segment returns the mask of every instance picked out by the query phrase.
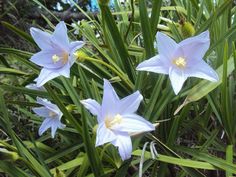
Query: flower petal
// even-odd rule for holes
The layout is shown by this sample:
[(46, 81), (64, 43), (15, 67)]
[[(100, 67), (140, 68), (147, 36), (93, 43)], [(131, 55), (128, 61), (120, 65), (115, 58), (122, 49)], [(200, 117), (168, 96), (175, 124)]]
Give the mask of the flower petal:
[(65, 76), (63, 77), (69, 78), (70, 76), (70, 69), (71, 67), (69, 62), (68, 62), (61, 68), (57, 70), (59, 71), (56, 71), (60, 74), (59, 75)]
[(65, 21), (62, 21), (56, 25), (55, 30), (53, 33), (52, 38), (55, 44), (56, 44), (66, 51), (69, 51), (69, 41), (67, 33), (67, 28), (64, 22)]
[(57, 55), (58, 58), (63, 57), (63, 53), (59, 52), (61, 51), (51, 50), (47, 50), (45, 51), (46, 50), (39, 52), (33, 55), (30, 60), (31, 61), (36, 64), (43, 67), (50, 69), (57, 69), (63, 66), (64, 65), (63, 60), (60, 60), (56, 62), (53, 61), (52, 58), (54, 55)]
[(178, 94), (182, 87), (184, 83), (187, 78), (187, 77), (182, 70), (179, 70), (171, 67), (169, 73), (170, 81), (171, 79), (171, 84), (176, 95)]
[(112, 141), (116, 139), (116, 135), (109, 129), (106, 128), (105, 123), (100, 123), (102, 124), (99, 124), (97, 131), (96, 142), (96, 146), (99, 146)]
[(143, 96), (141, 95), (139, 91), (136, 91), (136, 92), (120, 100), (119, 103), (118, 110), (119, 108), (119, 113), (122, 114), (134, 113), (136, 110), (137, 112), (137, 110), (139, 106), (141, 101), (143, 100)]
[[(158, 54), (157, 56), (155, 56), (149, 59), (142, 62), (137, 66), (136, 70), (144, 71), (148, 71), (157, 73), (168, 74), (169, 70), (168, 64), (167, 66), (163, 61), (164, 57), (162, 60)], [(168, 62), (167, 60), (166, 62)]]
[(81, 41), (73, 41), (75, 42), (71, 42), (70, 45), (70, 51), (74, 53), (75, 51), (81, 48), (85, 45), (85, 42)]
[(205, 79), (213, 82), (217, 82), (219, 79), (218, 74), (203, 60), (197, 60), (199, 61), (195, 62), (195, 65), (187, 69), (189, 70), (187, 71), (189, 76), (194, 77)]
[(46, 99), (45, 99), (38, 97), (37, 98), (37, 103), (42, 105), (46, 107), (47, 109), (52, 111), (58, 115), (60, 118), (62, 115), (62, 113), (58, 107), (58, 106), (52, 103)]
[[(90, 99), (85, 99), (87, 100), (83, 100), (79, 101), (85, 106), (85, 108), (89, 110), (91, 114), (94, 114), (92, 115), (97, 116), (101, 114), (101, 106), (96, 100)], [(98, 122), (100, 122), (99, 119)]]
[(50, 110), (45, 107), (37, 107), (32, 109), (33, 111), (33, 112), (42, 117), (48, 117), (50, 112)]
[(41, 87), (42, 86), (47, 82), (50, 80), (51, 80), (59, 76), (61, 74), (57, 72), (59, 71), (57, 70), (43, 68), (40, 73), (37, 79), (37, 87)]
[(51, 118), (45, 118), (40, 127), (38, 131), (39, 136), (41, 136), (47, 129), (51, 127), (51, 122), (50, 124)]
[(102, 113), (102, 118), (105, 118), (105, 116), (109, 116), (108, 115), (112, 117), (112, 116), (116, 115), (118, 110), (117, 109), (119, 98), (116, 93), (112, 86), (109, 82), (108, 80), (104, 79), (104, 89), (103, 94), (102, 109), (101, 107)]
[(85, 44), (83, 41), (74, 41), (76, 42), (71, 42), (70, 45), (69, 60), (70, 66), (72, 66), (76, 60), (76, 58), (74, 54), (76, 51), (77, 50), (83, 47)]
[(188, 38), (184, 40), (179, 43), (179, 48), (181, 48), (184, 54), (184, 58), (185, 57), (189, 60), (201, 60), (204, 56), (210, 45), (209, 31), (206, 31), (196, 36)]
[(56, 131), (58, 128), (62, 128), (60, 129), (65, 128), (65, 125), (61, 123), (59, 119), (54, 118), (53, 122), (52, 120), (53, 123), (51, 125), (51, 135), (53, 139), (55, 136)]
[(26, 85), (26, 88), (34, 90), (45, 91), (46, 91), (44, 87), (37, 87), (35, 83), (30, 84)]
[(113, 145), (117, 147), (118, 147), (119, 155), (120, 153), (121, 158), (123, 161), (130, 158), (132, 153), (132, 144), (130, 136), (129, 137), (128, 133), (119, 133), (117, 136), (116, 140), (112, 142)]
[(135, 133), (142, 132), (151, 131), (155, 130), (155, 128), (153, 124), (146, 120), (142, 117), (138, 115), (134, 114), (123, 114), (125, 115), (121, 115), (122, 119), (121, 123), (116, 125), (112, 126), (112, 129), (115, 131), (131, 133)]
[(51, 44), (52, 43), (51, 40), (51, 34), (48, 33), (36, 28), (32, 27), (31, 29), (30, 27), (30, 32), (32, 37), (39, 47), (39, 48), (43, 50), (43, 49), (52, 50), (53, 48)]
[(171, 59), (172, 57), (172, 55), (178, 45), (175, 41), (168, 36), (163, 33), (159, 32), (158, 32), (156, 36), (158, 51), (160, 56), (164, 56), (168, 59)]

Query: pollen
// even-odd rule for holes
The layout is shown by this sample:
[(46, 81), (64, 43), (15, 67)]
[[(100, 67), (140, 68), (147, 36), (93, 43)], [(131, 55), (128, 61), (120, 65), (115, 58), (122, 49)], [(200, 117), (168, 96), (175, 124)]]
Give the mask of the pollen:
[(177, 67), (183, 69), (181, 68), (185, 68), (187, 63), (185, 58), (181, 57), (177, 57), (179, 58), (173, 60), (172, 63), (173, 61), (173, 65), (174, 63)]
[(64, 52), (62, 56), (62, 63), (65, 64), (67, 63), (68, 59), (69, 56), (67, 52)]
[(111, 129), (113, 126), (121, 123), (123, 119), (121, 115), (119, 114), (115, 115), (113, 118), (107, 117), (105, 120), (105, 124), (108, 129)]

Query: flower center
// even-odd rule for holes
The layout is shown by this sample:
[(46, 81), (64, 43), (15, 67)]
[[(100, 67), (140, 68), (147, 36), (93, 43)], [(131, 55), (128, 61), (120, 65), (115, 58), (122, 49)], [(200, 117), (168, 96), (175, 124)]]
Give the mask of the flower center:
[(54, 118), (55, 118), (57, 114), (55, 112), (51, 111), (49, 113), (49, 117)]
[(120, 124), (121, 123), (123, 119), (121, 115), (119, 114), (116, 115), (112, 118), (109, 117), (105, 118), (105, 124), (108, 129), (109, 129), (113, 128), (111, 127), (117, 124)]
[(173, 61), (173, 65), (174, 63), (177, 67), (183, 69), (181, 68), (185, 68), (187, 63), (185, 58), (181, 57), (177, 57), (179, 58), (173, 60), (172, 63)]
[(62, 56), (61, 57), (55, 54), (52, 56), (52, 60), (54, 64), (61, 60), (63, 64), (63, 65), (67, 63), (68, 59), (68, 53), (67, 52), (63, 52)]

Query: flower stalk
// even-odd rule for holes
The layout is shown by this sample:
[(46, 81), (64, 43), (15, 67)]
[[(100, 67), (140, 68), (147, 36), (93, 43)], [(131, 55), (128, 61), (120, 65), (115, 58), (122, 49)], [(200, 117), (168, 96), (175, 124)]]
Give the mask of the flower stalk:
[(87, 56), (83, 54), (83, 56), (80, 52), (78, 55), (77, 53), (77, 59), (78, 57), (79, 61), (85, 61), (85, 60), (93, 62), (98, 63), (105, 66), (111, 70), (113, 72), (119, 76), (121, 80), (123, 80), (130, 89), (133, 89), (134, 87), (133, 83), (127, 78), (129, 77), (126, 77), (124, 73), (121, 73), (118, 71), (112, 66), (108, 64), (102, 60), (101, 59), (97, 59)]

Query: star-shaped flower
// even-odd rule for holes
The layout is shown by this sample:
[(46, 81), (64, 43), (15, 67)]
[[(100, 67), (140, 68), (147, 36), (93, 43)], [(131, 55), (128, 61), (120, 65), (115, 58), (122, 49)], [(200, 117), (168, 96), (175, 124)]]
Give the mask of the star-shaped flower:
[(39, 47), (40, 47), (41, 51), (33, 55), (30, 60), (36, 64), (43, 67), (37, 79), (36, 78), (37, 84), (37, 88), (43, 85), (50, 80), (61, 75), (66, 77), (70, 77), (70, 68), (76, 60), (74, 54), (75, 51), (83, 46), (85, 42), (81, 41), (69, 42), (67, 34), (67, 29), (65, 24), (63, 21), (56, 25), (55, 30), (52, 34), (48, 33), (36, 28), (31, 27), (30, 32), (33, 38)]
[(43, 105), (43, 107), (39, 107), (33, 108), (33, 111), (38, 115), (45, 118), (40, 127), (38, 132), (40, 136), (49, 128), (51, 128), (51, 135), (53, 139), (55, 137), (55, 133), (58, 127), (59, 128), (61, 129), (65, 128), (65, 125), (61, 123), (61, 118), (63, 114), (57, 106), (58, 105), (53, 104), (49, 101), (45, 99), (39, 98), (37, 98), (37, 103)]
[(93, 115), (97, 116), (98, 124), (97, 134), (96, 141), (96, 147), (104, 144), (110, 142), (117, 147), (120, 155), (123, 160), (127, 159), (131, 157), (132, 149), (132, 144), (130, 136), (131, 132), (132, 133), (142, 132), (155, 130), (154, 125), (135, 113), (138, 109), (139, 105), (143, 98), (141, 94), (137, 91), (134, 93), (120, 100), (112, 86), (108, 81), (104, 79), (104, 89), (103, 100), (101, 106), (97, 101), (90, 99), (80, 101)]
[(159, 55), (154, 56), (154, 57), (139, 64), (136, 69), (139, 70), (165, 74), (169, 74), (172, 86), (174, 90), (175, 94), (178, 94), (182, 87), (185, 81), (189, 77), (196, 77), (206, 79), (214, 82), (218, 81), (218, 76), (216, 72), (203, 60), (203, 58), (210, 45), (209, 33), (210, 32), (206, 31), (194, 37), (191, 37), (182, 41), (179, 43), (177, 43), (172, 39), (166, 35), (160, 32), (157, 33), (157, 44)]

